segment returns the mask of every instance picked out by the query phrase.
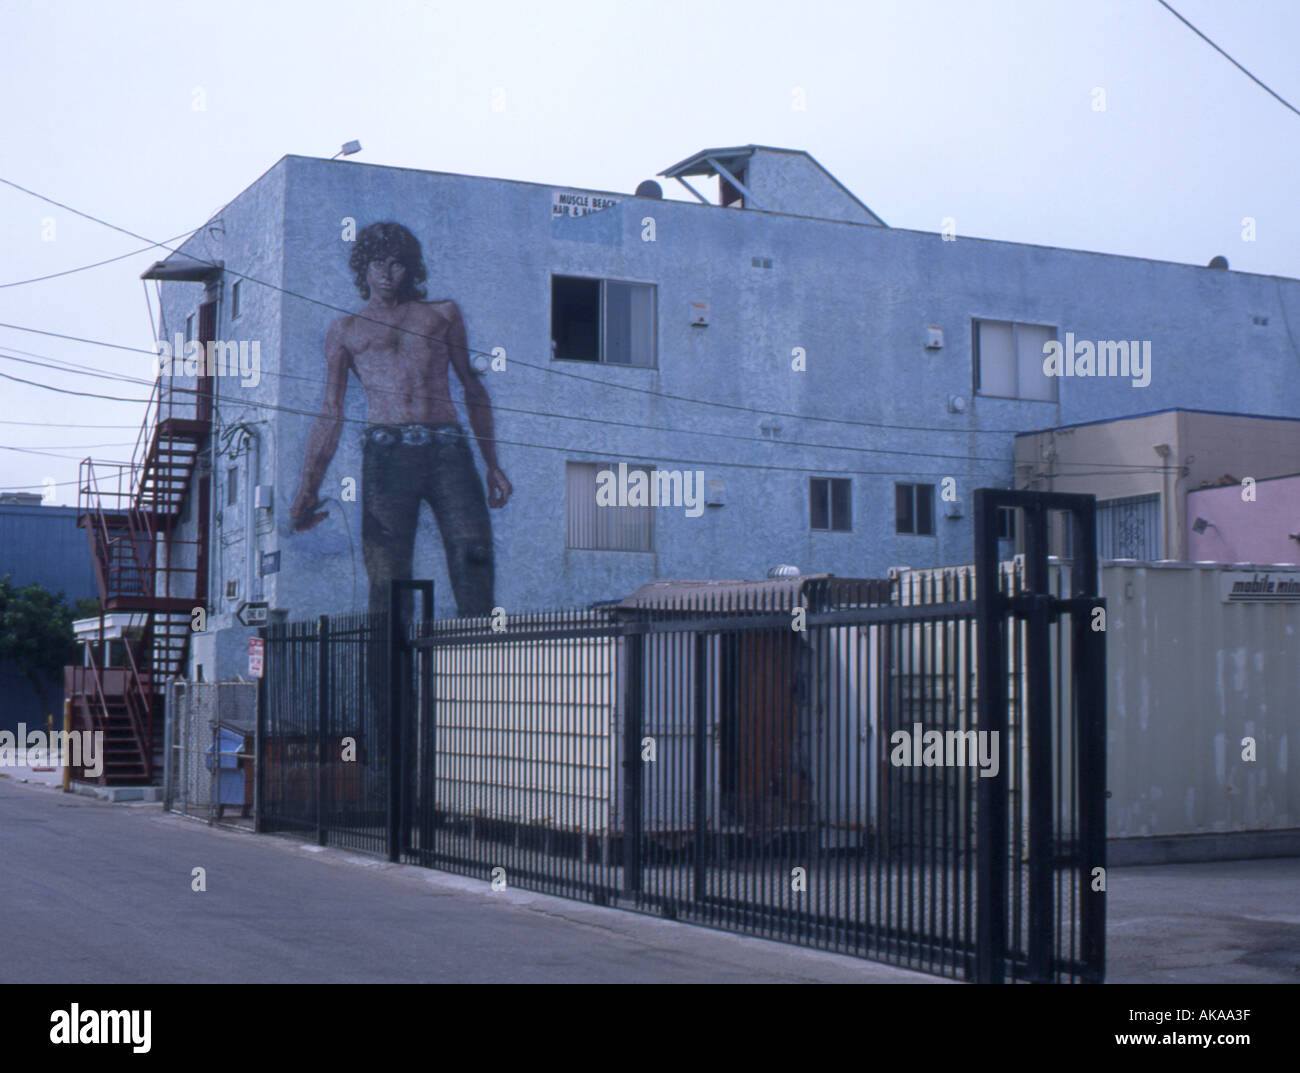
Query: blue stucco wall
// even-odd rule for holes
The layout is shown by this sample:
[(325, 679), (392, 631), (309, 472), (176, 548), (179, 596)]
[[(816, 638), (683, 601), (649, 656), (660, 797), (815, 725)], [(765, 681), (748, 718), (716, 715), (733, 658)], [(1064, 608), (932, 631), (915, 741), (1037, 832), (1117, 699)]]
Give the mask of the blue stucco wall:
[[(970, 491), (983, 485), (1012, 486), (1013, 433), (1176, 406), (1300, 415), (1300, 381), (1287, 323), (1300, 324), (1300, 282), (1136, 259), (937, 235), (772, 213), (632, 198), (589, 218), (553, 222), (556, 187), (289, 157), (223, 211), (224, 233), (204, 235), (205, 254), (293, 293), (245, 286), (246, 328), (263, 333), (263, 384), (222, 398), (222, 421), (263, 420), (260, 481), (274, 485), (275, 509), (263, 519), (254, 552), (281, 550), (282, 570), (266, 579), (266, 598), (295, 619), (364, 606), (367, 576), (361, 559), (360, 502), (330, 504), (330, 519), (309, 533), (288, 533), (288, 507), (298, 485), (307, 431), (322, 399), (325, 331), (335, 317), (362, 308), (348, 269), (343, 220), (403, 222), (424, 246), (430, 299), (453, 298), (462, 310), (473, 351), (506, 348), (507, 370), (483, 374), (495, 409), (501, 465), (515, 487), (509, 505), (493, 513), (498, 603), (512, 611), (617, 598), (655, 577), (757, 577), (778, 561), (842, 575), (880, 576), (892, 565), (926, 566), (971, 560)], [(982, 398), (972, 393), (971, 318), (1044, 323), (1082, 339), (1150, 339), (1153, 353), (1151, 385), (1137, 389), (1126, 379), (1064, 379), (1056, 403)], [(695, 470), (725, 483), (726, 504), (689, 519), (680, 508), (658, 510), (651, 554), (565, 549), (565, 461), (638, 462)], [(658, 289), (658, 365), (653, 369), (555, 362), (550, 359), (550, 276), (555, 273), (654, 283)], [(934, 537), (894, 533), (894, 481), (938, 483), (951, 476), (968, 509), (960, 520), (937, 516)], [(852, 532), (809, 532), (808, 476), (847, 476), (853, 480)], [(355, 380), (348, 392), (348, 425), (321, 493), (339, 498), (344, 477), (361, 483), (359, 438), (365, 400)], [(438, 614), (454, 611), (440, 542), (426, 507), (415, 572), (438, 583)], [(246, 540), (226, 524), (219, 542), (225, 576), (241, 570)], [(214, 637), (205, 641), (224, 676), (242, 668), (243, 632), (234, 631), (219, 658)], [(709, 327), (691, 327), (692, 302), (708, 303)], [(928, 324), (944, 329), (942, 350), (924, 348)], [(201, 287), (177, 284), (177, 312)], [(232, 607), (217, 599), (216, 630), (226, 628)], [(219, 460), (215, 491), (224, 505), (224, 470), (231, 462)], [(806, 353), (806, 372), (791, 369), (796, 346)], [(763, 422), (779, 424), (776, 442), (764, 441)], [(964, 413), (949, 411), (953, 394), (967, 401)], [(698, 405), (668, 395), (740, 407)]]

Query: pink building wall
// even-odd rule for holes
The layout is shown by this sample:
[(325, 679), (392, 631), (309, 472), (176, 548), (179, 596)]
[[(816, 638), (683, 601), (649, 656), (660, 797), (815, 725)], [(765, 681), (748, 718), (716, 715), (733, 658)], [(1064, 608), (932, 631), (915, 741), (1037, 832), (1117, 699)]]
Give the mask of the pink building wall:
[[(1300, 533), (1300, 474), (1258, 481), (1255, 486), (1255, 502), (1243, 501), (1241, 484), (1190, 491), (1186, 497), (1187, 517), (1188, 560), (1196, 561), (1300, 564), (1300, 540), (1291, 539), (1290, 534)], [(1213, 524), (1199, 534), (1192, 528), (1198, 516)]]

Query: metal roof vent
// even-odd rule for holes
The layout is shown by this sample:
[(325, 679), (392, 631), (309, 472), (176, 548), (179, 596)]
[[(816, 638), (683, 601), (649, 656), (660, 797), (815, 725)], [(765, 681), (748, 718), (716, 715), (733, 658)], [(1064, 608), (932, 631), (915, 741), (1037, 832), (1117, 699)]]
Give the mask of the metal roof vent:
[(1217, 255), (1209, 261), (1207, 268), (1222, 270), (1228, 270), (1229, 264), (1227, 258), (1221, 255)]
[(800, 576), (801, 572), (797, 566), (788, 564), (780, 564), (772, 567), (768, 570), (766, 576), (769, 578), (788, 578)]
[(656, 180), (645, 180), (638, 185), (635, 191), (635, 197), (655, 199), (663, 199), (663, 193), (661, 185)]

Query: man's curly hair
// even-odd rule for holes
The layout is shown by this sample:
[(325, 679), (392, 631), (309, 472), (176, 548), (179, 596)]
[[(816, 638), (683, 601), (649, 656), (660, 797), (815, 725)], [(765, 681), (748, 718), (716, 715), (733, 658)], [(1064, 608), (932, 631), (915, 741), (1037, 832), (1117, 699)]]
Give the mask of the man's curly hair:
[(372, 261), (395, 257), (407, 270), (399, 287), (398, 301), (424, 300), (427, 292), (422, 285), (427, 277), (420, 244), (409, 228), (394, 222), (377, 222), (364, 227), (358, 234), (349, 258), (349, 266), (354, 273), (356, 287), (362, 300), (369, 300), (371, 293), (366, 277), (368, 265)]

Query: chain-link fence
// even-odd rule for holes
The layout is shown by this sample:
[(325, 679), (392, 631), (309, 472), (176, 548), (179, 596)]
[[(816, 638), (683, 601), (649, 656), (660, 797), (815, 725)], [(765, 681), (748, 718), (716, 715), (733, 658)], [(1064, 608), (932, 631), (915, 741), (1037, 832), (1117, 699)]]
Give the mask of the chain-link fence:
[(255, 775), (254, 741), (257, 713), (257, 684), (235, 682), (213, 683), (177, 681), (170, 684), (166, 696), (166, 765), (164, 781), (165, 808), (176, 813), (252, 828)]

